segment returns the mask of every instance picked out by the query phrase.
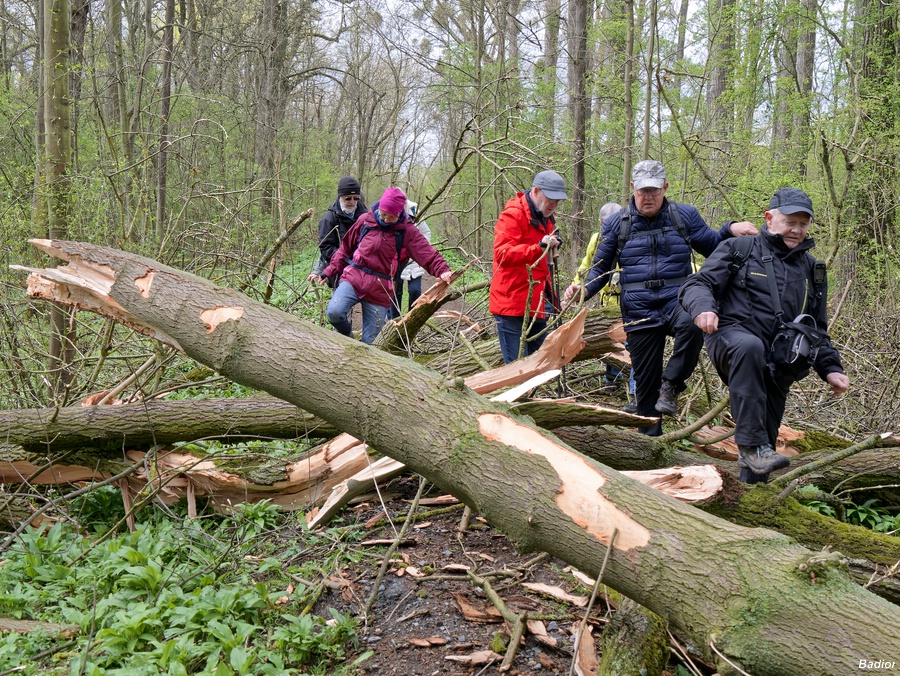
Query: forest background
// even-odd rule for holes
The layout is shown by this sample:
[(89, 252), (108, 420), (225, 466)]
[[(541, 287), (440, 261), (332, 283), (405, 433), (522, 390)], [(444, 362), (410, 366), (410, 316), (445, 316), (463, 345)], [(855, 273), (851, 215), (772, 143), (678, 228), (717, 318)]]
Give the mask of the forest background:
[[(723, 220), (749, 218), (759, 223), (769, 197), (778, 186), (803, 186), (816, 204), (816, 253), (830, 264), (831, 295), (854, 334), (851, 358), (892, 380), (898, 363), (884, 346), (897, 343), (898, 114), (900, 103), (900, 35), (896, 3), (733, 0), (687, 2), (606, 0), (394, 3), (272, 0), (232, 3), (187, 0), (82, 2), (5, 0), (0, 8), (0, 220), (1, 224), (0, 408), (36, 406), (96, 389), (99, 373), (87, 360), (90, 350), (63, 314), (25, 303), (21, 273), (10, 273), (7, 265), (37, 263), (29, 236), (83, 240), (125, 248), (230, 285), (241, 279), (296, 215), (312, 207), (315, 215), (278, 256), (281, 264), (310, 247), (317, 218), (332, 201), (340, 175), (358, 176), (370, 204), (387, 185), (398, 185), (419, 203), (442, 248), (489, 269), (493, 225), (506, 200), (540, 169), (553, 168), (566, 176), (571, 198), (559, 211), (565, 240), (564, 277), (575, 265), (604, 202), (627, 200), (630, 167), (644, 157), (662, 160), (668, 168), (671, 198), (696, 205), (714, 228)], [(880, 388), (851, 417), (868, 430), (895, 403)], [(46, 356), (76, 365), (64, 375), (66, 395), (52, 384)], [(306, 256), (283, 281), (299, 296), (311, 261)], [(35, 315), (46, 311), (55, 330), (35, 331)]]
[[(125, 394), (153, 394), (191, 378), (191, 361), (114, 323), (27, 299), (18, 265), (48, 265), (26, 240), (35, 237), (80, 240), (122, 248), (231, 286), (321, 324), (322, 299), (304, 281), (315, 259), (315, 223), (334, 198), (339, 176), (356, 176), (370, 205), (388, 185), (399, 185), (417, 202), (438, 246), (457, 267), (472, 260), (475, 276), (489, 274), (493, 224), (506, 201), (541, 169), (552, 168), (566, 176), (570, 197), (558, 213), (564, 240), (562, 285), (575, 267), (605, 202), (627, 200), (630, 169), (641, 158), (662, 159), (668, 170), (671, 198), (696, 205), (713, 228), (728, 219), (761, 220), (769, 198), (779, 186), (801, 186), (812, 196), (817, 216), (811, 233), (830, 269), (832, 331), (854, 385), (846, 397), (826, 403), (825, 388), (811, 380), (796, 388), (792, 415), (851, 439), (900, 427), (898, 274), (900, 221), (900, 4), (875, 0), (685, 0), (455, 1), (215, 0), (1, 0), (0, 22), (0, 410), (76, 404), (86, 395), (134, 378)], [(201, 538), (191, 525), (163, 522), (150, 538), (126, 533), (100, 547), (75, 526), (26, 534), (0, 569), (8, 593), (0, 598), (2, 613), (81, 624), (85, 646), (72, 671), (92, 673), (93, 660), (136, 674), (132, 656), (146, 648), (149, 660), (178, 662), (157, 627), (185, 621), (184, 662), (214, 673), (227, 657), (236, 673), (285, 673), (276, 661), (310, 662), (322, 655), (289, 652), (314, 630), (301, 618), (278, 617), (269, 658), (242, 651), (268, 593), (239, 564), (242, 555), (285, 554), (282, 540), (261, 544), (259, 532), (276, 533), (285, 523), (266, 505), (256, 505)], [(0, 641), (0, 668), (34, 665), (48, 644), (9, 636)], [(175, 562), (196, 588), (168, 606), (159, 593), (159, 576)], [(309, 209), (313, 212), (257, 277), (257, 261)], [(352, 634), (350, 618), (340, 616), (333, 635), (318, 646), (328, 657)], [(111, 489), (93, 501), (95, 513), (118, 518), (122, 499)], [(209, 614), (192, 625), (184, 619), (190, 593), (208, 600)], [(160, 606), (135, 612), (145, 584)], [(204, 558), (191, 549), (221, 544), (223, 550)], [(195, 580), (196, 568), (215, 558), (211, 573)], [(319, 544), (332, 553), (344, 532)], [(81, 547), (93, 568), (78, 568)], [(94, 627), (103, 627), (88, 662)]]

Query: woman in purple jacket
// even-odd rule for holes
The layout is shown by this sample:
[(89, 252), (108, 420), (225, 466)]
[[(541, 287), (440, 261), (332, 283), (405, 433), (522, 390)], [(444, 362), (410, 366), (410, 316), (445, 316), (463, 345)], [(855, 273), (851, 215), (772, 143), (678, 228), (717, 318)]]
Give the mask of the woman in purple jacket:
[(361, 303), (363, 317), (362, 342), (372, 344), (389, 316), (391, 302), (400, 273), (410, 258), (427, 270), (430, 274), (449, 284), (451, 280), (450, 266), (407, 217), (405, 210), (406, 196), (399, 188), (389, 187), (368, 212), (360, 216), (343, 238), (339, 248), (319, 277), (319, 284), (325, 284), (329, 277), (337, 277), (339, 282), (326, 311), (328, 320), (340, 334), (351, 336), (350, 311), (357, 303)]

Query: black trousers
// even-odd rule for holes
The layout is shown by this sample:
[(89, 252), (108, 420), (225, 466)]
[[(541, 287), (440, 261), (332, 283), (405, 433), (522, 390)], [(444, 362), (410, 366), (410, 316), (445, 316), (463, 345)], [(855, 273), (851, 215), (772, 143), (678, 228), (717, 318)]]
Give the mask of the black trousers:
[(756, 446), (768, 443), (775, 447), (791, 381), (775, 381), (767, 364), (767, 346), (756, 336), (740, 326), (729, 326), (705, 337), (707, 352), (721, 379), (729, 388), (731, 399), (731, 410), (736, 423), (735, 440), (738, 445)]
[[(678, 393), (684, 390), (686, 381), (696, 367), (703, 344), (703, 334), (684, 309), (678, 306), (665, 325), (647, 328), (635, 327), (627, 332), (627, 341), (636, 386), (635, 391), (638, 414), (655, 417), (659, 416), (655, 408), (663, 378), (672, 383)], [(664, 370), (663, 365), (666, 336), (674, 336), (673, 353)], [(661, 421), (649, 427), (639, 428), (639, 432), (651, 436), (660, 436), (662, 432)]]

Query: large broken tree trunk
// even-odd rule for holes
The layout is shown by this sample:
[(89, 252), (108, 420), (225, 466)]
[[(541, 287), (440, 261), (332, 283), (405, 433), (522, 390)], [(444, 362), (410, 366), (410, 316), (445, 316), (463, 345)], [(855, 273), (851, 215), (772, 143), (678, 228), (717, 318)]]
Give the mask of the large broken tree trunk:
[(76, 243), (40, 240), (34, 243), (46, 253), (70, 261), (65, 269), (34, 272), (29, 281), (30, 293), (66, 304), (74, 297), (98, 311), (110, 308), (121, 318), (179, 344), (186, 353), (237, 382), (265, 390), (319, 416), (385, 452), (472, 506), (525, 550), (544, 550), (595, 576), (614, 532), (618, 533), (603, 578), (607, 584), (665, 618), (675, 633), (693, 643), (693, 648), (715, 662), (719, 654), (757, 676), (769, 674), (828, 675), (856, 670), (860, 661), (889, 658), (900, 653), (900, 609), (854, 584), (837, 556), (821, 556), (772, 531), (739, 527), (673, 500), (586, 457), (471, 390), (432, 371), (351, 340), (154, 261), (107, 248)]

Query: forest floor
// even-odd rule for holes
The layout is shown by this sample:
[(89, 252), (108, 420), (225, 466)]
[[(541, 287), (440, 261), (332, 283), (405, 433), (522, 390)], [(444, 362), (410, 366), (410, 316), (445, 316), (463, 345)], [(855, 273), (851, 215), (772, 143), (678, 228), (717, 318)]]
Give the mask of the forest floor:
[[(359, 627), (359, 643), (349, 661), (370, 650), (373, 654), (359, 666), (362, 673), (389, 676), (430, 676), (441, 674), (498, 674), (511, 629), (481, 589), (467, 578), (466, 569), (485, 579), (514, 613), (528, 612), (528, 619), (539, 621), (547, 633), (543, 640), (528, 632), (507, 674), (570, 674), (575, 636), (592, 592), (591, 581), (559, 560), (537, 553), (518, 554), (510, 541), (474, 514), (466, 531), (459, 531), (463, 505), (419, 505), (413, 527), (408, 528), (402, 546), (395, 550), (367, 623)], [(380, 494), (361, 497), (343, 513), (346, 521), (369, 526), (365, 542), (396, 538), (420, 483), (417, 476), (403, 476), (388, 484)], [(375, 583), (385, 549), (381, 547), (361, 561), (331, 574), (332, 586), (317, 603), (315, 612), (328, 617), (328, 606), (360, 617)], [(588, 636), (600, 654), (600, 633), (613, 610), (601, 586), (588, 621), (594, 634)], [(544, 594), (523, 585), (537, 583), (548, 586)], [(438, 489), (432, 485), (428, 498), (440, 496)], [(395, 521), (388, 524), (385, 512)]]

